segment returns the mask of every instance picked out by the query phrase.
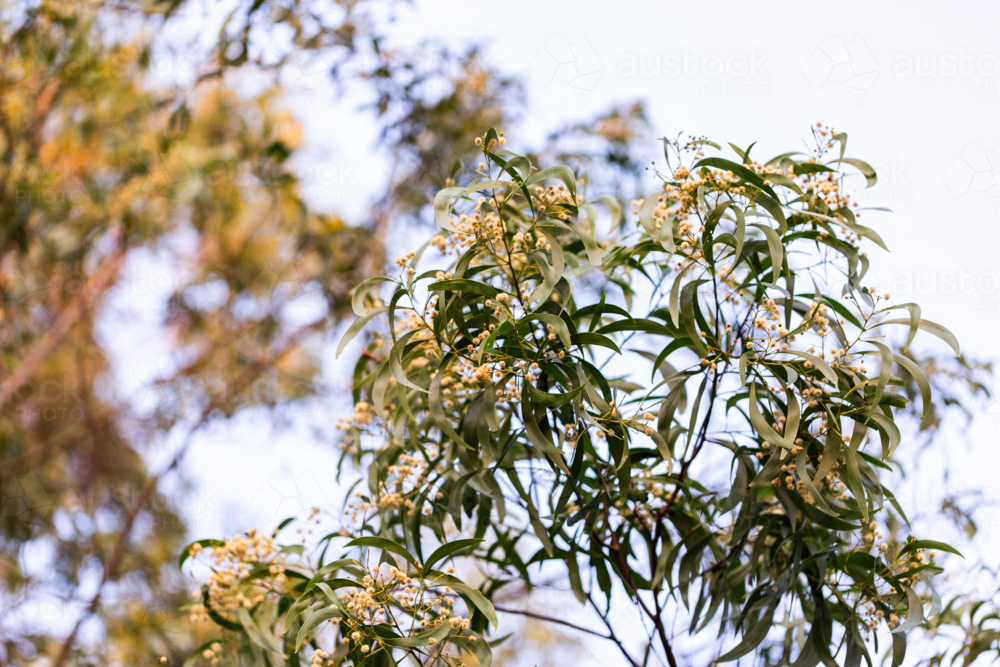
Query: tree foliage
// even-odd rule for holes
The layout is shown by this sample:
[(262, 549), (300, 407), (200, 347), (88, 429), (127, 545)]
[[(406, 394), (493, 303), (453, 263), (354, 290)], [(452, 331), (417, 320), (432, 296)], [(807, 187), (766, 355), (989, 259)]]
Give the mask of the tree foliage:
[[(6, 663), (46, 656), (67, 661), (80, 622), (93, 612), (107, 620), (105, 641), (128, 662), (147, 656), (152, 645), (169, 654), (169, 622), (177, 617), (176, 579), (161, 571), (179, 550), (185, 531), (173, 505), (157, 491), (158, 476), (148, 472), (141, 453), (166, 434), (196, 430), (210, 416), (310, 392), (318, 362), (303, 344), (347, 309), (346, 278), (365, 257), (346, 248), (368, 235), (336, 218), (307, 211), (286, 161), (296, 147), (297, 124), (277, 105), (274, 89), (248, 100), (215, 79), (188, 90), (152, 89), (147, 78), (151, 46), (146, 40), (107, 42), (99, 26), (110, 16), (100, 6), (42, 3), (25, 8), (5, 7), (0, 86), (0, 249), (3, 312), (0, 458), (3, 470), (2, 603), (9, 624), (23, 612), (26, 621), (3, 626)], [(115, 356), (140, 316), (134, 304), (162, 299), (151, 329), (171, 334), (163, 354), (144, 349), (128, 360)], [(308, 327), (294, 332), (282, 325), (283, 310), (306, 291), (323, 302)], [(121, 584), (107, 597), (74, 594), (79, 583), (92, 577)], [(163, 399), (152, 405), (134, 392), (138, 382)], [(57, 615), (37, 613), (38, 605), (61, 599)], [(271, 391), (251, 391), (263, 378)], [(46, 545), (51, 557), (37, 556), (39, 545)]]
[[(743, 156), (695, 167), (711, 144), (668, 142), (667, 188), (637, 203), (631, 217), (614, 198), (587, 198), (587, 190), (629, 201), (643, 188), (637, 141), (649, 134), (641, 104), (623, 105), (596, 119), (560, 128), (538, 152), (515, 157), (481, 128), (509, 125), (524, 94), (519, 81), (490, 69), (476, 50), (394, 49), (378, 25), (393, 3), (237, 2), (216, 26), (184, 2), (55, 2), (6, 3), (0, 24), (0, 554), (0, 661), (12, 664), (207, 664), (232, 662), (369, 661), (448, 650), (468, 661), (512, 660), (532, 631), (499, 643), (509, 630), (492, 622), (507, 601), (561, 580), (607, 623), (596, 631), (638, 663), (668, 659), (661, 629), (680, 620), (693, 629), (671, 647), (690, 655), (723, 631), (727, 647), (753, 637), (765, 662), (799, 659), (800, 640), (839, 656), (869, 607), (908, 622), (911, 599), (891, 578), (923, 595), (931, 567), (902, 576), (908, 553), (887, 488), (916, 444), (910, 441), (886, 458), (878, 444), (918, 408), (922, 433), (932, 434), (976, 367), (962, 358), (917, 358), (904, 343), (939, 331), (911, 307), (880, 315), (905, 322), (872, 328), (886, 304), (861, 288), (868, 259), (856, 247), (873, 233), (841, 210), (840, 177), (843, 138), (817, 137), (833, 154), (784, 156), (766, 169)], [(245, 409), (268, 410), (321, 394), (319, 348), (353, 311), (362, 320), (348, 331), (365, 344), (354, 375), (355, 408), (343, 441), (343, 477), (364, 476), (344, 526), (320, 541), (282, 547), (294, 525), (183, 549), (187, 518), (166, 491), (198, 434)], [(285, 72), (307, 61), (326, 70), (337, 91), (366, 95), (392, 172), (363, 225), (316, 211), (295, 174), (302, 132), (286, 108)], [(997, 648), (996, 617), (981, 600), (955, 599), (925, 625), (957, 640), (936, 659), (972, 659)], [(758, 308), (777, 310), (792, 352), (818, 336), (833, 378), (812, 360), (757, 346), (741, 365), (749, 342), (765, 333), (743, 317)], [(186, 78), (165, 84), (152, 74), (178, 29), (194, 48), (209, 31), (215, 43)], [(794, 488), (753, 483), (782, 448), (792, 407), (787, 390), (796, 398), (805, 464), (788, 458)], [(612, 591), (624, 591), (646, 615), (646, 654), (629, 653), (608, 610)], [(430, 224), (442, 231), (393, 272), (352, 287), (381, 269), (392, 232)], [(856, 546), (872, 529), (837, 530), (884, 516), (887, 551), (868, 560)], [(818, 457), (852, 431), (850, 414), (860, 418), (876, 443), (848, 441), (828, 471)], [(771, 605), (800, 619), (783, 640), (763, 622)], [(216, 568), (192, 607), (175, 564), (198, 577)], [(529, 607), (528, 618), (566, 625), (556, 609)], [(895, 365), (884, 385), (878, 368), (886, 344)], [(811, 582), (824, 569), (840, 583), (813, 589)], [(377, 617), (365, 598), (394, 601)], [(780, 437), (762, 437), (753, 417)], [(151, 321), (140, 304), (156, 297)], [(760, 587), (778, 581), (781, 596)]]
[[(657, 173), (663, 188), (633, 203), (630, 217), (614, 199), (589, 195), (586, 177), (561, 164), (543, 168), (503, 148), (504, 137), (493, 129), (476, 141), (483, 153), (470, 181), (438, 191), (432, 208), (441, 231), (418, 249), (397, 258), (398, 273), (364, 280), (354, 291), (355, 320), (339, 350), (366, 329), (371, 336), (355, 368), (355, 414), (345, 426), (344, 456), (366, 473), (340, 530), (319, 540), (316, 555), (277, 553), (263, 562), (219, 567), (196, 610), (236, 633), (233, 645), (274, 662), (311, 658), (315, 664), (394, 664), (405, 653), (419, 661), (459, 664), (467, 652), (489, 665), (488, 636), (498, 625), (491, 599), (509, 585), (532, 585), (540, 572), (562, 571), (579, 603), (594, 607), (629, 664), (648, 663), (651, 653), (676, 666), (675, 648), (695, 646), (704, 631), (720, 636), (712, 657), (725, 663), (765, 649), (778, 625), (801, 628), (802, 642), (784, 642), (783, 664), (873, 664), (869, 640), (892, 644), (892, 664), (902, 664), (909, 631), (941, 609), (933, 578), (941, 572), (940, 557), (958, 550), (925, 536), (889, 536), (890, 508), (906, 520), (892, 493), (894, 451), (905, 444), (898, 422), (911, 400), (900, 390), (915, 383), (920, 415), (927, 415), (934, 402), (931, 383), (908, 349), (915, 339), (937, 337), (958, 356), (958, 343), (945, 327), (922, 318), (918, 304), (898, 304), (866, 287), (867, 246), (886, 247), (844, 189), (845, 172), (856, 169), (873, 185), (875, 170), (847, 153), (847, 136), (820, 125), (812, 129), (813, 149), (758, 161), (734, 144), (731, 152), (704, 138), (662, 140), (668, 168)], [(640, 608), (649, 639), (645, 656), (634, 656), (617, 640), (609, 610), (617, 586)], [(241, 538), (208, 549), (231, 559)], [(465, 582), (440, 569), (458, 556)], [(242, 578), (239, 566), (273, 573)], [(687, 633), (673, 630), (680, 616)]]

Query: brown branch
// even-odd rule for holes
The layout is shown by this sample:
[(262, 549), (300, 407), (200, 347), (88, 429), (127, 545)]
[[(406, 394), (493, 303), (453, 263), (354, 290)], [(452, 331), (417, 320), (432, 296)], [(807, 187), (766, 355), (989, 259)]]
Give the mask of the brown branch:
[(598, 632), (569, 622), (561, 619), (550, 617), (532, 612), (499, 607), (495, 606), (495, 611), (514, 614), (565, 626), (581, 632), (593, 635), (604, 639), (613, 640), (611, 636), (605, 635)]
[(526, 611), (495, 607), (496, 611), (501, 612), (519, 615), (560, 625), (604, 639), (614, 642), (622, 653), (633, 667), (640, 667), (628, 653), (618, 638), (616, 637), (605, 619), (601, 616), (608, 628), (609, 634), (605, 635), (595, 631), (569, 622), (561, 619), (546, 616)]
[(616, 644), (621, 652), (633, 667), (639, 667), (638, 663), (632, 658), (615, 634), (611, 624), (600, 610), (589, 593), (588, 592), (587, 599), (590, 604), (601, 619), (608, 631), (610, 639)]
[(198, 423), (189, 431), (184, 443), (169, 465), (160, 473), (150, 478), (138, 500), (126, 516), (124, 524), (106, 565), (102, 579), (95, 593), (63, 643), (53, 667), (62, 667), (66, 660), (84, 621), (94, 613), (100, 601), (104, 585), (117, 576), (119, 566), (136, 518), (153, 496), (162, 477), (178, 465), (186, 452), (195, 433), (206, 422), (214, 404), (204, 410)]
[(10, 374), (9, 378), (0, 382), (0, 407), (6, 404), (22, 386), (28, 382), (41, 365), (68, 334), (75, 324), (81, 319), (94, 296), (100, 293), (114, 277), (124, 257), (124, 250), (119, 250), (101, 264), (99, 268), (88, 280), (84, 287), (58, 316), (54, 322), (34, 344), (18, 367)]
[(640, 595), (637, 586), (634, 581), (625, 556), (622, 550), (616, 532), (611, 528), (608, 508), (606, 504), (603, 508), (605, 522), (610, 532), (611, 544), (605, 544), (595, 532), (591, 535), (601, 546), (614, 554), (624, 582), (642, 609), (654, 624), (663, 647), (670, 667), (677, 667), (676, 659), (673, 654), (672, 649), (663, 624), (657, 596), (654, 592), (654, 600), (656, 604), (656, 611), (650, 610)]
[(657, 513), (657, 525), (653, 541), (658, 541), (662, 535), (663, 525), (663, 519), (669, 512), (679, 496), (681, 485), (685, 482), (689, 468), (703, 447), (707, 435), (707, 431), (712, 415), (712, 407), (717, 396), (719, 372), (713, 374), (709, 396), (708, 411), (700, 427), (695, 446), (689, 458), (683, 462), (674, 490), (664, 505)]

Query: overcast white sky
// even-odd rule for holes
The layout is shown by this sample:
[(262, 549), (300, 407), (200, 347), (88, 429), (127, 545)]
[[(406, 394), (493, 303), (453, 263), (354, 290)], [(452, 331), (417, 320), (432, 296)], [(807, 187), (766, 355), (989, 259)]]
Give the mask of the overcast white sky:
[[(644, 99), (654, 130), (650, 137), (651, 156), (658, 152), (654, 138), (684, 131), (743, 146), (758, 141), (753, 154), (760, 159), (800, 147), (811, 123), (821, 121), (849, 134), (848, 154), (869, 161), (879, 173), (879, 185), (861, 196), (862, 204), (890, 207), (895, 213), (868, 212), (861, 221), (876, 228), (893, 252), (868, 249), (873, 265), (867, 282), (892, 293), (894, 302), (919, 301), (925, 318), (946, 324), (958, 337), (968, 357), (995, 358), (1000, 309), (1000, 45), (1000, 3), (842, 2), (805, 11), (802, 2), (627, 3), (561, 2), (450, 3), (439, 0), (418, 0), (400, 10), (391, 31), (398, 45), (431, 36), (455, 46), (486, 44), (486, 58), (505, 72), (527, 77), (527, 108), (522, 125), (507, 129), (511, 150), (538, 144), (551, 129), (595, 114), (617, 103)], [(233, 508), (220, 525), (231, 530), (262, 522), (336, 496), (328, 471), (334, 469), (337, 454), (302, 431), (276, 431), (270, 424), (248, 417), (229, 428), (207, 434), (189, 456), (186, 467), (201, 491), (192, 499), (195, 538), (219, 534), (218, 508)], [(338, 100), (320, 72), (306, 68), (292, 76), (295, 113), (305, 122), (308, 151), (343, 175), (333, 186), (318, 177), (310, 194), (318, 202), (362, 222), (366, 204), (386, 181), (386, 160), (373, 152), (375, 126), (355, 110), (356, 100)], [(1000, 463), (1000, 416), (996, 403), (971, 406), (981, 417), (968, 432), (945, 436), (900, 497), (912, 512), (932, 511), (941, 494), (939, 462), (969, 458), (951, 487), (977, 486), (1000, 494), (995, 472)], [(983, 531), (995, 547), (1000, 517), (994, 509), (980, 512)], [(235, 458), (241, 460), (241, 472), (226, 483), (206, 476)], [(315, 408), (310, 415), (333, 428), (336, 408)], [(330, 363), (331, 382), (343, 377), (338, 365)]]

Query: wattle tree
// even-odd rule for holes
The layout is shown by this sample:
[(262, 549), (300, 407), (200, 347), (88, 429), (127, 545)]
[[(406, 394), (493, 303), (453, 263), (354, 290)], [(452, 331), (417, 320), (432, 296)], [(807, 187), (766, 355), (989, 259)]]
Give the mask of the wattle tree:
[[(662, 140), (667, 164), (655, 173), (662, 185), (627, 211), (617, 200), (589, 192), (587, 178), (564, 164), (543, 168), (505, 149), (505, 137), (493, 129), (477, 140), (482, 160), (432, 200), (438, 234), (396, 260), (398, 271), (364, 280), (352, 293), (356, 319), (340, 343), (338, 354), (365, 332), (354, 374), (354, 415), (343, 424), (342, 456), (364, 474), (335, 532), (309, 544), (280, 547), (281, 532), (196, 543), (186, 554), (215, 568), (191, 613), (227, 628), (234, 650), (273, 663), (396, 665), (407, 656), (419, 665), (491, 664), (491, 648), (502, 634), (493, 601), (512, 585), (530, 589), (542, 574), (558, 573), (604, 625), (599, 632), (629, 665), (678, 664), (678, 651), (727, 663), (759, 650), (785, 665), (858, 665), (891, 642), (893, 664), (902, 664), (909, 631), (942, 608), (933, 581), (950, 546), (899, 528), (907, 517), (890, 491), (897, 473), (887, 461), (904, 443), (897, 420), (913, 407), (923, 417), (935, 406), (932, 384), (909, 348), (916, 338), (937, 337), (959, 355), (957, 340), (941, 325), (923, 319), (917, 303), (897, 304), (866, 286), (867, 246), (886, 247), (845, 188), (845, 174), (859, 172), (874, 185), (875, 170), (846, 153), (847, 136), (819, 124), (811, 130), (812, 149), (757, 161), (752, 148), (726, 150), (705, 138)], [(610, 609), (617, 588), (638, 608), (648, 640), (639, 654), (619, 639)], [(529, 616), (561, 622), (555, 610), (538, 609)]]

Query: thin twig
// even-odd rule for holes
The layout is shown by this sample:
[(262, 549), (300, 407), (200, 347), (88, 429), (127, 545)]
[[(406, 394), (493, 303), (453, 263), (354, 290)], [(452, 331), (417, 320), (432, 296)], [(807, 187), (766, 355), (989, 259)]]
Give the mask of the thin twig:
[(609, 637), (618, 647), (620, 651), (633, 667), (639, 667), (638, 663), (630, 655), (615, 634), (612, 626), (600, 609), (594, 601), (592, 595), (588, 593), (587, 596), (588, 601), (602, 621), (609, 632)]
[(575, 630), (613, 641), (612, 637), (561, 619), (550, 617), (532, 612), (499, 607), (494, 606), (495, 610), (499, 612), (508, 613), (525, 616), (531, 618), (561, 625), (571, 628)]
[[(639, 667), (615, 635), (607, 621), (601, 616), (609, 630), (609, 634), (605, 635), (590, 629), (556, 618), (546, 616), (527, 611), (525, 611), (495, 607), (496, 611), (515, 614), (560, 625), (604, 639), (614, 642), (622, 653), (633, 667)], [(599, 609), (597, 614), (600, 616)]]

